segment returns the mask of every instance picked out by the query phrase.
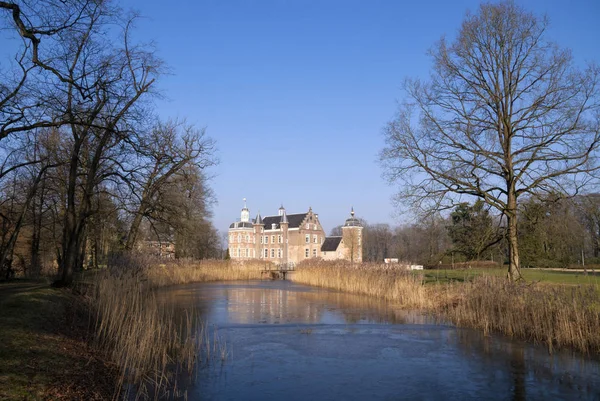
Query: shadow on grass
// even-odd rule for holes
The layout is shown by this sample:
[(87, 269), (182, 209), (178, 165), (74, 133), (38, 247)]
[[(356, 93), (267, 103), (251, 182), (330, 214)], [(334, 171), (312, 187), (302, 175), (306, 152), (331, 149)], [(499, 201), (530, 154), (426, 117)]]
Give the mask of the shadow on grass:
[(87, 345), (88, 327), (88, 316), (81, 304), (82, 300), (66, 290), (51, 289), (46, 283), (27, 282), (29, 283), (6, 283), (0, 285), (0, 375), (0, 399), (87, 399), (91, 400), (111, 398), (113, 391), (111, 368), (103, 363), (102, 359)]

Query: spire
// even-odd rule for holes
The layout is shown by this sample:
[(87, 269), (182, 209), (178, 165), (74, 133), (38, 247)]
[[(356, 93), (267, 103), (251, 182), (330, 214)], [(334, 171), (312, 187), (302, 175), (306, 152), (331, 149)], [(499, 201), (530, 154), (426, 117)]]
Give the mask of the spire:
[(248, 200), (244, 197), (243, 199), (244, 205), (243, 209), (247, 209), (246, 200)]
[(255, 224), (262, 225), (263, 223), (262, 216), (261, 218), (260, 211), (258, 211), (255, 221), (254, 225)]
[(281, 223), (289, 223), (287, 217), (287, 215), (284, 209), (282, 216)]
[(347, 218), (345, 222), (344, 227), (362, 227), (362, 225), (359, 219), (355, 217), (355, 213), (353, 207), (351, 209), (351, 217)]

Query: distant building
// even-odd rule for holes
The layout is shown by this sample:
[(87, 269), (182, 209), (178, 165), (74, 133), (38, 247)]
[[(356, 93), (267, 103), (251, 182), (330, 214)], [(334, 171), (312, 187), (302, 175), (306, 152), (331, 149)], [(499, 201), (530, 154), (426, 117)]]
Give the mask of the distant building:
[(149, 255), (161, 258), (168, 259), (175, 259), (175, 243), (171, 241), (146, 240), (140, 243), (138, 249)]
[(282, 205), (279, 209), (277, 215), (262, 217), (259, 212), (254, 219), (250, 219), (250, 213), (244, 198), (244, 206), (241, 211), (240, 220), (230, 224), (228, 235), (229, 254), (232, 259), (262, 259), (279, 264), (296, 263), (309, 258), (322, 258), (328, 260), (343, 259), (362, 263), (362, 226), (352, 210), (342, 229), (342, 236), (334, 237), (326, 237), (318, 217), (310, 207), (307, 213), (288, 214)]

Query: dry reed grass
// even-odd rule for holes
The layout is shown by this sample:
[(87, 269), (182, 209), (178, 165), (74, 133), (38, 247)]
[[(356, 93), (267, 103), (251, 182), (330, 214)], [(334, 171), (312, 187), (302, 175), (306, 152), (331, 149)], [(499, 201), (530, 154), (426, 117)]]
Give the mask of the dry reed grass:
[(583, 352), (600, 353), (600, 294), (594, 285), (571, 286), (530, 284), (522, 282), (512, 283), (501, 277), (489, 276), (476, 277), (473, 282), (456, 285), (455, 299), (443, 305), (444, 313), (459, 326), (467, 326), (483, 330), (486, 334), (493, 331), (539, 343), (544, 343), (551, 352), (555, 348), (570, 347)]
[(137, 399), (172, 397), (180, 394), (177, 389), (178, 377), (183, 374), (193, 375), (199, 356), (208, 360), (215, 357), (225, 359), (227, 354), (227, 348), (216, 336), (211, 338), (192, 304), (183, 316), (178, 315), (172, 306), (160, 300), (156, 293), (156, 288), (169, 285), (218, 280), (238, 280), (259, 278), (261, 265), (254, 263), (240, 263), (220, 261), (206, 261), (195, 263), (175, 261), (166, 264), (154, 259), (144, 258), (138, 254), (112, 259), (107, 270), (96, 276), (93, 281), (93, 295), (90, 299), (92, 308), (96, 315), (95, 324), (96, 340), (99, 347), (107, 352), (110, 358), (118, 367), (121, 373), (116, 390), (117, 396), (127, 398), (131, 395)]
[(403, 307), (416, 308), (441, 314), (459, 326), (478, 328), (488, 333), (493, 331), (547, 345), (550, 352), (554, 348), (570, 347), (583, 352), (600, 353), (600, 292), (595, 285), (572, 286), (540, 284), (512, 283), (501, 277), (487, 276), (477, 277), (472, 282), (425, 285), (421, 273), (405, 271), (403, 267), (377, 264), (351, 264), (344, 262), (307, 261), (299, 265), (292, 279), (301, 283), (386, 299)]
[(265, 267), (265, 263), (257, 261), (245, 261), (203, 260), (199, 261), (181, 260), (166, 263), (153, 261), (147, 262), (147, 277), (152, 286), (160, 287), (169, 285), (184, 284), (195, 282), (242, 280), (261, 279), (261, 272)]
[(432, 299), (428, 295), (427, 289), (423, 284), (423, 276), (419, 274), (413, 274), (400, 265), (365, 263), (359, 264), (339, 261), (331, 262), (316, 260), (300, 263), (293, 275), (293, 280), (300, 283), (316, 286), (330, 288), (341, 291), (372, 296), (388, 300), (408, 308), (432, 308)]

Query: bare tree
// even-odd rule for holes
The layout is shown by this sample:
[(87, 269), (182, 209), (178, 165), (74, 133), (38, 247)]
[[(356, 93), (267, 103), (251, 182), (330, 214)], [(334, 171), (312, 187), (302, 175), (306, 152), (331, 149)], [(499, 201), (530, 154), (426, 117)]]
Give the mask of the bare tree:
[[(176, 195), (168, 192), (182, 190), (180, 183), (185, 182), (193, 188), (194, 184), (201, 187), (201, 197), (208, 194), (203, 190), (207, 187), (197, 183), (203, 183), (201, 171), (215, 163), (214, 154), (214, 141), (205, 136), (205, 131), (183, 123), (172, 121), (164, 123), (158, 123), (147, 135), (143, 137), (134, 145), (140, 160), (139, 164), (131, 166), (131, 178), (127, 179), (133, 190), (132, 194), (135, 200), (136, 208), (125, 247), (128, 251), (134, 248), (141, 223), (144, 217), (149, 218), (158, 214), (156, 210), (168, 207), (164, 200)], [(201, 213), (206, 209), (202, 208)]]
[[(40, 106), (40, 94), (48, 95), (52, 89), (52, 85), (43, 72), (54, 74), (60, 73), (45, 59), (53, 56), (52, 50), (56, 43), (66, 31), (80, 29), (88, 25), (91, 15), (89, 11), (97, 7), (99, 2), (84, 0), (55, 1), (49, 0), (33, 0), (31, 1), (0, 1), (0, 15), (6, 14), (9, 30), (16, 32), (21, 41), (17, 49), (13, 62), (13, 67), (0, 72), (0, 140), (14, 134), (40, 128), (60, 126), (61, 121), (51, 114), (47, 113), (48, 109)], [(42, 40), (46, 44), (45, 48), (41, 46)], [(68, 80), (66, 76), (61, 76), (64, 81)]]
[(380, 157), (387, 179), (404, 184), (398, 199), (410, 200), (413, 206), (428, 210), (438, 210), (454, 206), (463, 196), (480, 198), (502, 213), (506, 217), (509, 249), (509, 278), (515, 280), (521, 278), (517, 234), (517, 209), (519, 196), (545, 192), (578, 193), (589, 181), (592, 173), (598, 168), (597, 155), (600, 144), (599, 114), (598, 66), (590, 65), (583, 71), (575, 67), (570, 53), (545, 39), (547, 21), (527, 12), (511, 1), (495, 4), (482, 4), (477, 14), (467, 14), (455, 41), (449, 45), (443, 38), (430, 52), (435, 64), (428, 82), (412, 79), (405, 81), (406, 101), (400, 105), (397, 115), (385, 128), (386, 146), (382, 151)]

